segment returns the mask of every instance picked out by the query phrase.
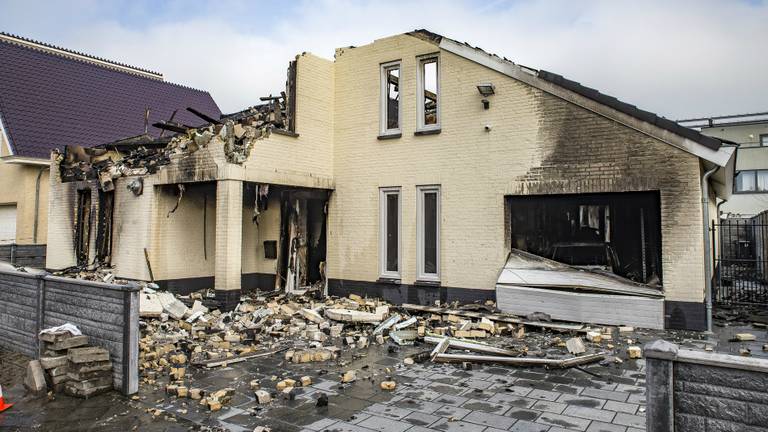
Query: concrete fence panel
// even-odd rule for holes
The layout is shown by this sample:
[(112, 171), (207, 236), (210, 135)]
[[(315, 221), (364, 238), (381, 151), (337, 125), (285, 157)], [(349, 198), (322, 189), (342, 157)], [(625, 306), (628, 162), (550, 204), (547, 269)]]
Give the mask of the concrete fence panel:
[(657, 341), (645, 346), (646, 365), (647, 401), (646, 424), (648, 432), (699, 431), (715, 432), (720, 431), (742, 431), (747, 432), (768, 431), (768, 360), (682, 349), (667, 341)]
[(31, 245), (5, 244), (0, 246), (0, 261), (6, 261), (19, 266), (39, 268), (44, 268), (46, 259), (46, 253), (47, 247), (45, 244)]
[(113, 368), (115, 388), (126, 394), (132, 394), (138, 391), (138, 330), (139, 288), (135, 285), (115, 285), (53, 276), (43, 273), (26, 273), (14, 270), (0, 269), (0, 347), (22, 353), (32, 357), (38, 357), (41, 350), (37, 337), (38, 332), (42, 329), (69, 323), (76, 325), (90, 340), (90, 344), (109, 350)]

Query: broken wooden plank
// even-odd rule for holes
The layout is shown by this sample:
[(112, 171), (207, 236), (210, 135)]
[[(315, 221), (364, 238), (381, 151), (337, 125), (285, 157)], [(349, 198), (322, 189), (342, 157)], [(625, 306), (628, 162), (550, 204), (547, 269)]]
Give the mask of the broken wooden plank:
[(487, 318), (492, 321), (514, 324), (521, 324), (550, 329), (555, 331), (572, 332), (570, 331), (584, 332), (588, 331), (583, 324), (529, 321), (507, 314), (491, 314), (453, 309), (445, 309), (437, 307), (424, 306), (412, 304), (404, 304), (400, 307), (410, 312), (417, 312), (439, 314), (455, 315), (461, 317), (477, 319)]
[(289, 347), (285, 347), (273, 351), (249, 354), (244, 356), (228, 358), (229, 359), (219, 359), (207, 361), (199, 361), (189, 363), (195, 366), (199, 366), (208, 368), (220, 366), (225, 364), (229, 364), (236, 363), (251, 359), (257, 358), (266, 357), (286, 351), (290, 348)]
[(466, 341), (454, 338), (431, 336), (425, 336), (424, 341), (430, 344), (438, 344), (446, 340), (449, 342), (449, 347), (489, 354), (495, 354), (503, 356), (516, 356), (520, 354), (519, 352), (495, 347), (488, 345), (470, 341)]

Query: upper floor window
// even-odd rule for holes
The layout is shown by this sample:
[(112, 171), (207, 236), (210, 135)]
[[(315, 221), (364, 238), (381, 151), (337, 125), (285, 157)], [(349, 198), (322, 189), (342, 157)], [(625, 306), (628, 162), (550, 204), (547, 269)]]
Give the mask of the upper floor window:
[(768, 170), (742, 170), (735, 173), (734, 190), (736, 192), (768, 192)]
[(760, 144), (762, 146), (768, 146), (768, 134), (761, 134), (759, 138)]
[(440, 107), (439, 84), (439, 60), (437, 56), (427, 56), (419, 59), (419, 66), (417, 78), (418, 117), (418, 130), (440, 129)]
[(392, 62), (381, 65), (381, 106), (380, 133), (383, 135), (400, 133), (400, 108), (401, 102), (399, 77), (400, 79), (400, 62)]

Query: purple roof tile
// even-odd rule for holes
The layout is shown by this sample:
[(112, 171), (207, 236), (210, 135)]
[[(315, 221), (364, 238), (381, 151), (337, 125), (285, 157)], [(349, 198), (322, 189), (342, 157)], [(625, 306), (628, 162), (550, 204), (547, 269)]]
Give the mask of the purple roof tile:
[(15, 155), (31, 157), (48, 158), (52, 149), (68, 145), (93, 146), (144, 133), (144, 114), (146, 107), (150, 108), (149, 133), (156, 137), (162, 131), (150, 125), (161, 120), (168, 120), (174, 111), (178, 110), (173, 121), (194, 126), (206, 123), (187, 111), (188, 106), (217, 119), (222, 113), (208, 92), (187, 87), (40, 50), (6, 41), (0, 39), (0, 116)]

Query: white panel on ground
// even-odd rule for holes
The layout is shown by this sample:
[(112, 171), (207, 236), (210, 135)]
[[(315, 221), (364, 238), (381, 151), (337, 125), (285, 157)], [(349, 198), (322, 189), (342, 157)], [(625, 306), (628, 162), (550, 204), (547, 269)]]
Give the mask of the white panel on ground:
[(664, 325), (664, 306), (663, 299), (637, 296), (578, 292), (553, 289), (496, 285), (497, 307), (503, 312), (523, 316), (535, 312), (544, 312), (550, 315), (553, 319), (577, 322), (612, 325), (625, 325), (643, 328), (662, 329)]
[(0, 244), (7, 244), (14, 243), (16, 238), (16, 205), (0, 205)]

